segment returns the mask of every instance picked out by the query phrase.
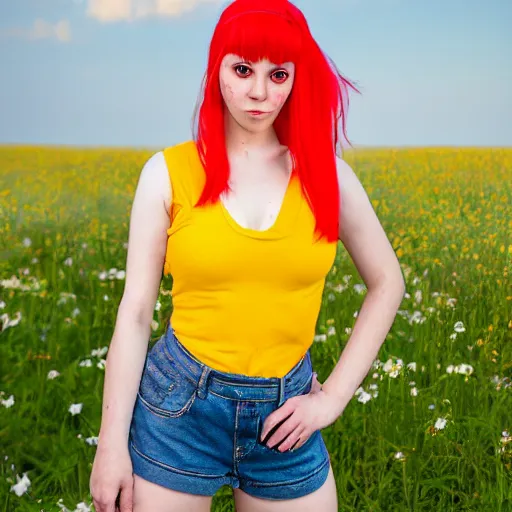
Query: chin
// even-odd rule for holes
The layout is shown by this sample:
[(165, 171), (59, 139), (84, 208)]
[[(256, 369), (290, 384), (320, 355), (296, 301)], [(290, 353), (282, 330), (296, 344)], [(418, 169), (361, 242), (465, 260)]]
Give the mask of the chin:
[(258, 123), (239, 123), (239, 124), (242, 128), (248, 132), (255, 133), (262, 133), (266, 131), (270, 128), (271, 128), (273, 124), (273, 120), (272, 122)]
[(266, 131), (272, 127), (277, 116), (264, 120), (256, 120), (252, 122), (248, 122), (246, 115), (232, 115), (233, 119), (235, 120), (238, 125), (248, 132), (255, 133), (262, 133)]

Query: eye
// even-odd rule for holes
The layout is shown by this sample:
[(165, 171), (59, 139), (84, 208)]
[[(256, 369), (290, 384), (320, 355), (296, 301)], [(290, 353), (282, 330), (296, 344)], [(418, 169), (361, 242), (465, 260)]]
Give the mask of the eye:
[[(278, 71), (273, 75), (276, 76), (277, 80), (279, 83), (283, 83), (287, 78), (288, 77), (288, 73), (284, 71), (280, 70), (282, 71)], [(277, 75), (281, 75), (281, 77), (277, 77)]]
[(234, 67), (235, 71), (239, 76), (246, 77), (248, 76), (248, 73), (243, 73), (240, 75), (237, 71), (241, 69), (244, 70), (248, 70), (250, 71), (248, 67), (244, 65), (238, 65)]

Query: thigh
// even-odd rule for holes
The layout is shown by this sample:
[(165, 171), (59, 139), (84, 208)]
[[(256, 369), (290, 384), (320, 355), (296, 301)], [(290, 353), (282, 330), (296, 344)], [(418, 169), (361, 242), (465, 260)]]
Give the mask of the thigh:
[(208, 512), (211, 510), (212, 496), (194, 495), (169, 489), (134, 475), (133, 502), (133, 512)]
[(234, 495), (236, 512), (309, 512), (313, 510), (324, 512), (337, 512), (338, 508), (336, 486), (332, 467), (330, 464), (328, 476), (324, 484), (317, 490), (305, 496), (289, 500), (272, 500), (255, 497), (250, 495), (239, 489), (234, 489)]

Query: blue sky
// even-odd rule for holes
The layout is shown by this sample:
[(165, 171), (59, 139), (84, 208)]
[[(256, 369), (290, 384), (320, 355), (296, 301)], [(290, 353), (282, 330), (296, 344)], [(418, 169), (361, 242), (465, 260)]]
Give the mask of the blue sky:
[[(208, 46), (213, 29), (226, 1), (206, 0), (20, 0), (0, 2), (0, 143), (22, 143), (148, 147), (159, 148), (191, 138), (191, 118), (206, 64)], [(349, 140), (355, 145), (402, 146), (409, 145), (512, 146), (512, 33), (508, 26), (512, 17), (511, 0), (295, 0), (295, 4), (305, 13), (315, 38), (345, 76), (355, 83), (363, 94), (351, 93), (347, 124)]]

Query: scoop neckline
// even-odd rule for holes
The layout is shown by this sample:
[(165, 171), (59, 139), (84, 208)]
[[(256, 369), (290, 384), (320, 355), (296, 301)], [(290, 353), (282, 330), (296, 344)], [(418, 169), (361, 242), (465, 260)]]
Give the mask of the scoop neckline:
[(288, 234), (286, 228), (290, 227), (289, 220), (291, 220), (293, 215), (291, 200), (292, 196), (292, 190), (296, 176), (295, 170), (291, 170), (284, 196), (283, 197), (280, 208), (273, 224), (268, 228), (264, 230), (258, 230), (242, 226), (235, 220), (219, 197), (219, 204), (225, 218), (234, 230), (242, 234), (255, 238), (265, 239), (285, 237)]
[[(232, 229), (240, 234), (251, 238), (260, 239), (279, 239), (290, 235), (302, 203), (297, 197), (297, 189), (299, 182), (298, 175), (296, 169), (292, 166), (284, 196), (278, 213), (272, 226), (264, 230), (257, 230), (240, 225), (231, 215), (225, 206), (220, 197), (217, 202), (223, 216)], [(197, 146), (194, 140), (190, 140), (199, 164), (204, 173), (204, 167), (199, 157)]]

